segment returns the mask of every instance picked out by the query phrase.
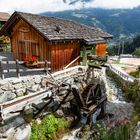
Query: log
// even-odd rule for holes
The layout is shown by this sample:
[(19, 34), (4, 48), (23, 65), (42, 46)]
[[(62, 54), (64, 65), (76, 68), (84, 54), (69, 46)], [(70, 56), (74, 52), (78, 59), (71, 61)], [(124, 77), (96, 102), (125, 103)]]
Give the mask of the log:
[(63, 68), (66, 69), (75, 62), (81, 57), (79, 56), (77, 57), (66, 66)]

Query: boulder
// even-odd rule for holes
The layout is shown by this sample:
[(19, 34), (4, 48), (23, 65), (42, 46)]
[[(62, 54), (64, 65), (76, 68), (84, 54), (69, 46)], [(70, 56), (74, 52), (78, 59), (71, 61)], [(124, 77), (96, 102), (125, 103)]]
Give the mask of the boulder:
[(31, 126), (28, 124), (23, 124), (23, 125), (17, 128), (14, 136), (13, 140), (29, 140), (30, 139), (31, 131)]
[(0, 86), (7, 85), (8, 83), (8, 81), (4, 80), (0, 80)]
[(4, 92), (0, 87), (0, 95)]
[(16, 98), (16, 94), (11, 92), (12, 91), (5, 91), (4, 94), (6, 94), (7, 98), (7, 102), (8, 101), (12, 100)]
[(30, 105), (27, 105), (24, 109), (23, 114), (22, 114), (25, 121), (27, 122), (31, 122), (33, 117), (34, 110), (33, 109)]
[(46, 77), (45, 79), (43, 78), (41, 82), (41, 86), (44, 87), (46, 87), (47, 81)]
[(7, 97), (6, 94), (2, 93), (0, 95), (0, 103), (6, 102), (7, 101)]
[(14, 90), (15, 88), (16, 90), (22, 88), (22, 84), (20, 83), (13, 85), (14, 86)]
[(16, 79), (13, 78), (11, 82), (13, 83), (11, 84), (17, 84), (22, 82), (23, 81), (19, 78), (14, 78)]
[(33, 81), (37, 84), (40, 84), (41, 82), (41, 77), (40, 76), (36, 76), (35, 79), (35, 81)]
[(14, 135), (15, 131), (14, 127), (9, 128), (6, 132), (6, 135), (9, 137), (6, 139), (11, 140), (12, 140)]
[(17, 89), (16, 92), (17, 97), (24, 96), (25, 90), (26, 89)]
[(38, 84), (36, 84), (32, 86), (32, 88), (35, 92), (36, 91), (40, 90), (41, 86)]
[(2, 84), (1, 89), (5, 91), (9, 90), (13, 90), (14, 88), (12, 84), (10, 83), (8, 83), (3, 85)]

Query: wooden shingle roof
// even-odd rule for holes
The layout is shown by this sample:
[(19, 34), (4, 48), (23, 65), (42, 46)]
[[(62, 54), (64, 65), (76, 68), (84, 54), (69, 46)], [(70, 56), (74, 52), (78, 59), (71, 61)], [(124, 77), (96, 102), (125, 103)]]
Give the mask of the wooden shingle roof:
[[(104, 41), (104, 38), (109, 38), (113, 37), (109, 34), (101, 30), (89, 27), (85, 25), (81, 24), (71, 21), (58, 18), (43, 16), (32, 14), (19, 12), (15, 12), (9, 20), (9, 23), (6, 24), (9, 26), (11, 25), (9, 25), (12, 21), (15, 22), (14, 20), (11, 19), (16, 18), (17, 20), (17, 17), (21, 18), (27, 22), (29, 24), (36, 30), (44, 37), (50, 41), (71, 40), (81, 40), (85, 42), (85, 43), (87, 42), (90, 44), (94, 43), (92, 42)], [(1, 33), (3, 33), (10, 27), (5, 27), (7, 26), (5, 25), (2, 30)]]
[(9, 14), (4, 12), (0, 12), (0, 21), (7, 21), (9, 19), (10, 15)]

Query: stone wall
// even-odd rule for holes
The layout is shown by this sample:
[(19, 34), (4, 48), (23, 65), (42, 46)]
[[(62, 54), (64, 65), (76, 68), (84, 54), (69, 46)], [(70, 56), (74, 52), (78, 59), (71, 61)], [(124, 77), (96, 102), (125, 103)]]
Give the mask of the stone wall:
[(123, 79), (118, 75), (112, 71), (108, 68), (106, 71), (106, 74), (111, 77), (114, 81), (116, 81), (119, 86), (124, 90), (128, 88), (129, 86), (133, 84), (133, 83)]
[(2, 80), (0, 80), (0, 103), (1, 103), (12, 100), (16, 98), (22, 96), (27, 95), (31, 92), (29, 92), (25, 89), (29, 88), (33, 90), (34, 91), (38, 91), (42, 89), (43, 88), (45, 88), (44, 79), (45, 79), (43, 75), (42, 76), (38, 75), (34, 76), (18, 78), (13, 78)]
[[(31, 89), (33, 91), (39, 91), (43, 89), (47, 88), (47, 86), (46, 84), (48, 80), (53, 82), (54, 84), (56, 78), (57, 82), (61, 83), (62, 81), (66, 81), (67, 83), (74, 84), (74, 79), (71, 77), (76, 77), (80, 79), (80, 77), (77, 77), (79, 73), (84, 75), (79, 75), (81, 76), (81, 80), (84, 78), (86, 78), (84, 74), (85, 71), (86, 71), (86, 67), (80, 66), (76, 66), (71, 68), (65, 70), (54, 73), (51, 75), (55, 78), (53, 79), (50, 75), (40, 75), (28, 76), (17, 78), (12, 78), (1, 80), (0, 81), (0, 104), (5, 102), (8, 101), (12, 100), (21, 96), (24, 96), (30, 94), (29, 90), (26, 89)], [(91, 73), (87, 80), (87, 83), (90, 82), (91, 78), (93, 78), (92, 75), (93, 77), (92, 73)], [(97, 72), (96, 72), (97, 74), (99, 73)]]
[[(63, 71), (57, 72), (51, 75), (55, 78), (54, 79), (48, 75), (38, 75), (26, 77), (17, 78), (13, 78), (2, 80), (0, 82), (0, 103), (3, 103), (7, 101), (12, 100), (21, 96), (25, 96), (31, 93), (25, 89), (29, 88), (33, 90), (34, 91), (38, 91), (42, 89), (47, 89), (48, 86), (52, 86), (52, 89), (56, 89), (58, 88), (54, 85), (50, 85), (46, 84), (48, 80), (52, 81), (54, 83), (56, 82), (61, 83), (65, 83), (65, 86), (60, 86), (59, 88), (59, 92), (56, 93), (54, 101), (50, 105), (47, 109), (48, 112), (49, 108), (52, 109), (49, 111), (55, 110), (58, 105), (60, 101), (62, 101), (68, 92), (70, 87), (69, 85), (74, 86), (80, 92), (82, 92), (89, 83), (93, 83), (97, 82), (98, 84), (101, 74), (101, 70), (95, 72), (95, 76), (91, 71), (88, 75), (86, 72), (86, 67), (78, 67), (71, 68)], [(18, 117), (16, 113), (15, 113), (10, 116), (10, 115), (7, 117), (11, 119), (8, 119), (4, 121), (6, 122), (2, 125), (0, 125), (0, 139), (5, 136), (5, 140), (7, 140), (11, 136), (13, 140), (17, 140), (17, 138), (20, 134), (20, 138), (27, 137), (25, 138), (29, 137), (30, 133), (30, 129), (31, 129), (30, 124), (28, 124), (24, 126), (26, 123), (26, 119), (28, 112), (32, 113), (33, 115), (36, 110), (32, 105), (30, 106), (28, 105), (24, 110), (22, 114), (18, 114)], [(58, 114), (61, 115), (66, 111), (69, 106), (70, 102), (69, 103), (70, 97), (71, 99), (73, 95), (71, 92), (68, 98), (69, 99), (66, 99), (65, 103), (59, 111)], [(40, 102), (42, 103), (36, 104), (38, 108), (40, 108), (44, 105), (45, 101)], [(29, 132), (29, 133), (23, 133), (21, 134), (22, 131)], [(104, 90), (105, 87), (101, 89)], [(61, 109), (62, 110), (64, 111), (62, 113)], [(56, 79), (56, 81), (53, 80)]]

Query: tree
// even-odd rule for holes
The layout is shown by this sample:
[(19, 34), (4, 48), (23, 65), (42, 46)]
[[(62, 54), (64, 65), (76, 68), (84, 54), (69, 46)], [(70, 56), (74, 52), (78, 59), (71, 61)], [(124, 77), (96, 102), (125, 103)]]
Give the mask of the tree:
[(140, 47), (139, 48), (135, 48), (137, 49), (133, 52), (133, 55), (138, 56), (140, 56)]

